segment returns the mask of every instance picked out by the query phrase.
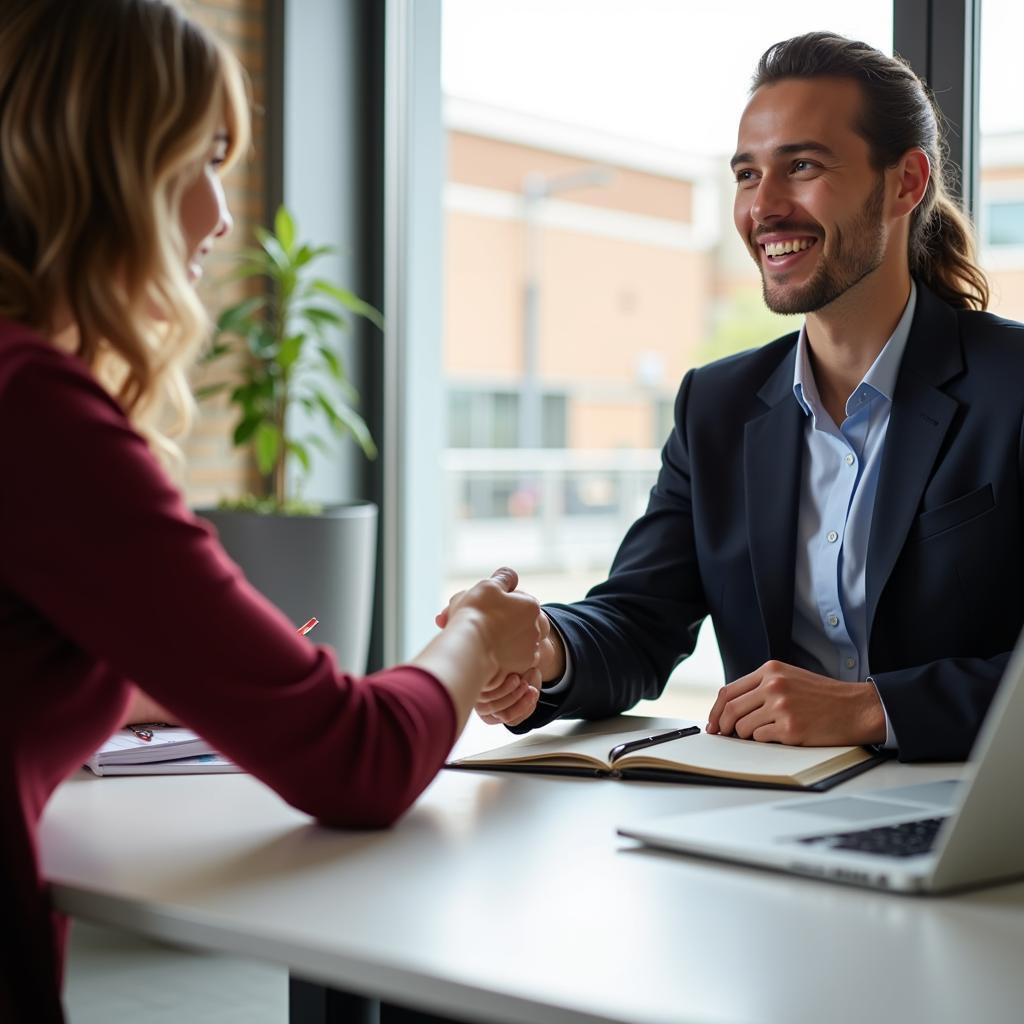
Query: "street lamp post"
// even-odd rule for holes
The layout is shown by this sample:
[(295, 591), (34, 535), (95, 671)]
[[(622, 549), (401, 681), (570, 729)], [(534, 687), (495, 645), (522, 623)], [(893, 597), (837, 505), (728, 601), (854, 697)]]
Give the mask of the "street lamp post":
[(520, 449), (534, 449), (542, 446), (542, 405), (539, 370), (539, 334), (541, 254), (540, 247), (541, 236), (539, 216), (544, 200), (556, 194), (574, 189), (607, 185), (612, 179), (612, 171), (599, 165), (592, 165), (575, 172), (549, 177), (537, 172), (527, 173), (523, 185), (524, 265), (522, 369), (520, 388), (518, 439)]

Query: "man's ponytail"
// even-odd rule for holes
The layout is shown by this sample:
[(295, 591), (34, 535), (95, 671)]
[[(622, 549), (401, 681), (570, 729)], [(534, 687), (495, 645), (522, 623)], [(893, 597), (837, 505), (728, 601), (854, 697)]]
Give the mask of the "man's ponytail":
[(910, 247), (910, 267), (912, 274), (920, 279), (948, 304), (957, 308), (985, 310), (989, 301), (989, 286), (986, 276), (976, 262), (975, 245), (971, 223), (942, 187), (938, 191), (930, 211), (919, 210), (911, 232)]

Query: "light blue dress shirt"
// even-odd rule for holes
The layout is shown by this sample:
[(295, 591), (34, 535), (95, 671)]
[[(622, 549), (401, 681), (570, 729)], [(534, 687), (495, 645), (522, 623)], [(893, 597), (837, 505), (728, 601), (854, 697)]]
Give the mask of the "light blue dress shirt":
[[(863, 681), (870, 676), (866, 614), (865, 577), (868, 545), (880, 468), (896, 382), (916, 306), (916, 287), (912, 282), (909, 300), (893, 333), (845, 404), (846, 419), (838, 427), (822, 405), (811, 368), (805, 324), (798, 336), (793, 391), (806, 416), (797, 538), (793, 625), (794, 661), (801, 667), (838, 680)], [(886, 711), (886, 747), (896, 747), (896, 740)]]

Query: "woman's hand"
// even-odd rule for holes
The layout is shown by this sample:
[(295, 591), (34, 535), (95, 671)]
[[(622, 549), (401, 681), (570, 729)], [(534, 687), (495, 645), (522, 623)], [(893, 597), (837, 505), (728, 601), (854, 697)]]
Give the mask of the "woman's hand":
[(518, 577), (514, 570), (502, 566), (489, 578), (454, 596), (447, 609), (436, 618), (443, 630), (412, 662), (436, 676), (449, 691), (456, 709), (458, 728), (462, 727), (484, 688), (495, 686), (510, 673), (535, 679), (542, 643), (551, 629), (535, 598), (517, 591)]
[(516, 590), (519, 575), (510, 568), (502, 567), (495, 570), (491, 577), (454, 596), (444, 614), (446, 627), (463, 618), (468, 618), (480, 631), (487, 649), (494, 660), (494, 676), (531, 672), (539, 662), (541, 643), (549, 633), (550, 627), (535, 598)]

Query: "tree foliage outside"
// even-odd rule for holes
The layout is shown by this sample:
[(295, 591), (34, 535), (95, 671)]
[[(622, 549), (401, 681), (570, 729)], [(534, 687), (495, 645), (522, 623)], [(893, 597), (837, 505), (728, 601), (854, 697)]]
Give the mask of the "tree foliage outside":
[(696, 355), (697, 364), (702, 364), (760, 346), (787, 333), (799, 330), (803, 320), (802, 315), (780, 315), (772, 312), (765, 304), (759, 287), (753, 286), (747, 290), (736, 292), (723, 302), (715, 312), (712, 332), (699, 346)]

